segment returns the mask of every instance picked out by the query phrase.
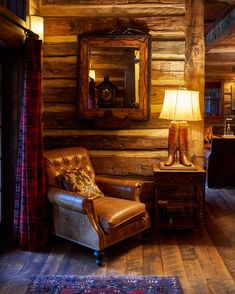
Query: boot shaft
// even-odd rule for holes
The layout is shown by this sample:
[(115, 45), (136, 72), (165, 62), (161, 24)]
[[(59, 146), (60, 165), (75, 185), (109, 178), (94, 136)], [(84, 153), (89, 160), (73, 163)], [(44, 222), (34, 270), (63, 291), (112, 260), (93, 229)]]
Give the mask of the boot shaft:
[(182, 123), (182, 125), (180, 122), (179, 129), (179, 138), (178, 138), (179, 140), (178, 145), (180, 153), (184, 153), (186, 156), (188, 144), (188, 129), (187, 125)]
[(168, 140), (168, 151), (176, 152), (176, 151), (178, 148), (179, 139), (178, 141), (179, 134), (179, 123), (177, 122), (171, 122), (169, 129)]
[(188, 143), (188, 130), (187, 123), (182, 122), (179, 126), (179, 162), (184, 165), (186, 166), (190, 166), (192, 165), (190, 161), (189, 161), (187, 157)]

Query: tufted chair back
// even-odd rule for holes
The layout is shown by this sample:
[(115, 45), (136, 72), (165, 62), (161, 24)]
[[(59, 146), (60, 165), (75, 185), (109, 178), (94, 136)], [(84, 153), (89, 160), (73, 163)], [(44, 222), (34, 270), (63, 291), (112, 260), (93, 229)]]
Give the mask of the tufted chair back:
[(84, 168), (89, 171), (94, 180), (95, 174), (89, 158), (88, 153), (86, 149), (82, 147), (72, 147), (74, 148), (57, 149), (45, 152), (45, 159), (46, 173), (47, 183), (48, 187), (62, 188), (58, 179), (58, 175), (60, 175), (75, 169)]

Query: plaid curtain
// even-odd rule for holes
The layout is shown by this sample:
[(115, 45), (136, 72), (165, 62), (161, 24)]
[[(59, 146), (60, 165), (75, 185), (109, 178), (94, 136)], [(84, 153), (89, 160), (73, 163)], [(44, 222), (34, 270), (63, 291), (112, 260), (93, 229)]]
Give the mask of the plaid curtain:
[(17, 165), (16, 186), (14, 216), (14, 238), (18, 246), (25, 250), (33, 251), (47, 242), (48, 238), (47, 199), (46, 201), (45, 179), (42, 134), (42, 113), (41, 106), (42, 102), (41, 95), (41, 41), (28, 38), (26, 38), (25, 45), (25, 71), (24, 94), (21, 112), (20, 130), (19, 139)]

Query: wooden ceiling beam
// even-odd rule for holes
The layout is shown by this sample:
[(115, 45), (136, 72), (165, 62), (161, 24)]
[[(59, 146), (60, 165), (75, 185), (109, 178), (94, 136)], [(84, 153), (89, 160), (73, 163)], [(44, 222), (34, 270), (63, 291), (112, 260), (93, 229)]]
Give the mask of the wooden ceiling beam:
[(185, 15), (185, 4), (161, 4), (157, 3), (155, 4), (137, 4), (133, 5), (129, 4), (125, 5), (41, 5), (41, 15), (44, 17), (79, 17), (77, 18), (86, 17), (84, 18), (91, 17), (127, 17), (132, 18), (141, 17), (150, 17), (162, 15)]

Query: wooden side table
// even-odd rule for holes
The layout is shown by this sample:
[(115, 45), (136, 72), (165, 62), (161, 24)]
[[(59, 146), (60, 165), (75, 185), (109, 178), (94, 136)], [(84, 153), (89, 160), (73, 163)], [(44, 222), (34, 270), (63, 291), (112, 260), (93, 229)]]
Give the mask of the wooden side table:
[(161, 170), (157, 164), (153, 166), (155, 193), (155, 225), (157, 229), (192, 229), (203, 224), (204, 218), (205, 194), (205, 177), (206, 171), (199, 167), (195, 170)]

